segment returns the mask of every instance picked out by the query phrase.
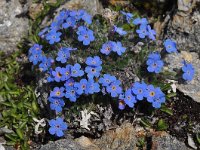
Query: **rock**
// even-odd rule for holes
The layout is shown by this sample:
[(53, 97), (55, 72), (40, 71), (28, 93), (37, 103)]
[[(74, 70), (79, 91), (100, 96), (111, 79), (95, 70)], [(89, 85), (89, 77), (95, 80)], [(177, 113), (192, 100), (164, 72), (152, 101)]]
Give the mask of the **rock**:
[(8, 0), (10, 1), (5, 0), (1, 0), (0, 3), (0, 44), (0, 51), (11, 52), (16, 50), (17, 43), (20, 41), (23, 36), (27, 34), (28, 28), (28, 19), (26, 18), (21, 17), (22, 12), (23, 14), (23, 9), (21, 5), (18, 0)]
[(176, 138), (171, 136), (172, 135), (167, 134), (163, 134), (159, 136), (152, 136), (152, 142), (153, 142), (152, 146), (152, 150), (190, 150), (190, 148), (189, 148), (185, 145), (186, 144), (182, 142), (177, 140)]
[(197, 0), (178, 0), (178, 10), (187, 12), (187, 11), (191, 10), (194, 5), (196, 1)]
[[(182, 50), (187, 51), (196, 52), (200, 55), (200, 12), (198, 8), (195, 9), (195, 5), (195, 0), (179, 0), (178, 7), (179, 7), (179, 11), (177, 11), (171, 20), (172, 21), (169, 21), (168, 25), (165, 31), (167, 31), (167, 32), (164, 37), (167, 38), (171, 38), (176, 40), (178, 49), (182, 51)], [(200, 7), (198, 6), (196, 6), (196, 7)]]
[(194, 149), (197, 149), (197, 147), (194, 141), (194, 139), (190, 134), (186, 135), (188, 136), (188, 145)]
[(91, 0), (93, 1), (89, 0), (72, 0), (68, 1), (59, 8), (57, 9), (57, 13), (58, 12), (63, 9), (84, 9), (88, 12), (89, 12), (90, 15), (94, 16), (96, 14), (101, 14), (103, 10), (103, 6), (102, 5), (99, 1), (100, 0)]
[(32, 3), (29, 8), (29, 15), (32, 19), (36, 19), (36, 17), (39, 16), (37, 15), (41, 13), (44, 8), (44, 7), (42, 3)]
[(173, 54), (168, 54), (165, 59), (166, 63), (168, 63), (168, 65), (167, 65), (169, 70), (172, 71), (178, 69), (182, 69), (180, 68), (184, 65), (182, 63), (183, 59), (184, 59), (192, 63), (195, 69), (195, 75), (193, 80), (189, 82), (185, 83), (180, 82), (176, 83), (177, 89), (182, 92), (186, 95), (189, 96), (195, 101), (200, 103), (200, 98), (199, 100), (200, 94), (200, 67), (199, 69), (200, 60), (197, 53), (193, 52), (191, 52), (181, 51), (181, 53)]
[(50, 141), (48, 144), (41, 146), (40, 150), (83, 150), (83, 148), (76, 142), (72, 139), (70, 138), (66, 138), (68, 139), (63, 139), (59, 140), (52, 142), (54, 141)]
[(6, 125), (5, 127), (1, 127), (0, 130), (0, 135), (12, 133), (15, 131), (8, 129), (8, 127)]
[(87, 150), (100, 150), (99, 147), (92, 143), (92, 141), (88, 138), (84, 136), (80, 136), (82, 137), (76, 139), (77, 142), (83, 147)]
[(108, 131), (99, 139), (94, 140), (94, 142), (93, 143), (98, 146), (101, 150), (111, 150), (115, 149), (119, 150), (132, 149), (136, 148), (136, 145), (137, 139), (135, 135), (135, 130), (132, 124), (128, 123), (126, 123), (120, 127), (113, 130)]
[[(66, 9), (73, 10), (83, 9), (87, 11), (89, 14), (93, 16), (97, 14), (102, 14), (102, 13), (104, 10), (102, 4), (98, 1), (100, 0), (91, 0), (93, 1), (89, 0), (67, 0), (67, 1), (54, 11), (55, 17), (53, 18), (57, 18), (56, 17), (62, 9)], [(44, 19), (41, 24), (41, 28), (43, 28), (50, 25), (52, 21), (52, 15), (47, 15)]]

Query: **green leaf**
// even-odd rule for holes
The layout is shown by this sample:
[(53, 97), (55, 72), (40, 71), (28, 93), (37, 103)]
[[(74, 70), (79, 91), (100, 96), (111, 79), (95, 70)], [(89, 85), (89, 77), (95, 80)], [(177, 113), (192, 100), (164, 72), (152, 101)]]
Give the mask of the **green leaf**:
[(7, 140), (6, 145), (14, 146), (16, 143), (15, 141), (8, 141)]
[(157, 129), (158, 130), (160, 131), (165, 130), (168, 128), (168, 124), (162, 119), (161, 118), (158, 122)]
[(27, 121), (23, 122), (19, 125), (20, 130), (21, 129), (24, 128), (26, 126), (27, 122)]
[(17, 140), (15, 136), (14, 138), (12, 134), (5, 134), (5, 137), (9, 139), (14, 142), (17, 142)]
[(148, 119), (142, 118), (140, 122), (143, 126), (147, 127), (151, 127), (151, 123), (147, 120)]
[(19, 127), (17, 130), (16, 128), (16, 132), (20, 139), (23, 140), (24, 138), (24, 136), (22, 131)]
[(32, 110), (35, 111), (33, 112), (37, 114), (39, 111), (39, 109), (37, 103), (34, 101), (32, 101)]
[(124, 24), (122, 27), (123, 29), (127, 31), (131, 30), (131, 28), (129, 24)]
[(200, 144), (200, 133), (198, 133), (197, 132), (196, 137), (198, 144)]
[(169, 99), (172, 97), (175, 97), (176, 95), (176, 93), (170, 93), (166, 95), (166, 98)]
[(165, 106), (166, 105), (163, 105), (160, 110), (163, 112), (164, 112), (169, 115), (173, 115), (173, 111)]

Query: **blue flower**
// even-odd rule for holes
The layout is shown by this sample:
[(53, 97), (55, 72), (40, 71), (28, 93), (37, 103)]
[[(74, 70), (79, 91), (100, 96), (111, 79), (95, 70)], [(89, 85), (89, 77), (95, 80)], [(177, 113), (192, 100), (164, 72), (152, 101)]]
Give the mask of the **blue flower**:
[(62, 12), (61, 10), (59, 14), (56, 18), (56, 21), (61, 22), (62, 22), (68, 18), (69, 16), (69, 10), (62, 10)]
[(121, 11), (122, 14), (126, 16), (126, 19), (129, 24), (131, 22), (129, 21), (133, 18), (133, 14), (124, 12), (125, 11)]
[(51, 31), (46, 35), (46, 39), (50, 42), (48, 43), (51, 44), (51, 45), (55, 43), (60, 41), (61, 32), (57, 32), (53, 30)]
[(84, 14), (85, 11), (83, 10), (73, 10), (70, 12), (70, 16), (75, 18), (77, 21), (81, 19)]
[(135, 94), (137, 99), (139, 100), (143, 100), (143, 99), (145, 95), (147, 86), (144, 82), (140, 83), (139, 82), (135, 82), (132, 88), (132, 92)]
[(55, 21), (51, 23), (50, 27), (51, 31), (56, 31), (60, 29), (60, 25), (59, 22), (58, 22)]
[(102, 45), (102, 47), (100, 51), (102, 54), (109, 55), (113, 48), (114, 42), (113, 41), (109, 41), (105, 43)]
[(47, 82), (53, 82), (54, 80), (54, 76), (53, 78), (52, 71), (53, 71), (51, 67), (47, 73), (48, 74), (47, 78)]
[(147, 26), (148, 33), (148, 37), (152, 40), (156, 40), (155, 36), (156, 34), (155, 30), (152, 30), (150, 25)]
[(85, 79), (81, 79), (80, 82), (76, 82), (74, 85), (75, 88), (77, 88), (76, 92), (80, 95), (84, 93), (85, 93), (85, 91), (87, 87), (88, 81)]
[(144, 38), (148, 35), (147, 26), (143, 24), (141, 26), (140, 24), (140, 29), (136, 30), (136, 31), (139, 35), (139, 37), (143, 39)]
[(67, 125), (63, 120), (63, 119), (59, 117), (60, 118), (54, 119), (56, 120), (53, 119), (49, 121), (50, 129), (49, 127), (49, 132), (51, 135), (55, 135), (54, 134), (59, 137), (62, 137), (64, 135), (63, 131), (66, 130), (67, 130), (68, 126)]
[(192, 64), (190, 63), (186, 63), (185, 61), (183, 62), (184, 66), (182, 68), (183, 73), (184, 72), (182, 76), (183, 79), (187, 81), (190, 81), (194, 78), (195, 70)]
[(118, 104), (118, 108), (121, 110), (124, 110), (125, 108), (125, 104), (124, 100), (119, 100)]
[(133, 97), (132, 91), (133, 90), (129, 89), (125, 92), (125, 96), (124, 101), (129, 107), (133, 108), (135, 103), (136, 103), (136, 100), (134, 95)]
[(122, 46), (122, 43), (120, 42), (115, 42), (115, 44), (113, 44), (113, 49), (111, 49), (115, 52), (117, 52), (117, 54), (121, 56), (123, 52), (124, 53), (126, 49), (126, 48)]
[(84, 14), (82, 16), (82, 20), (84, 20), (87, 24), (91, 24), (92, 23), (92, 19), (91, 15), (86, 12), (84, 12)]
[(166, 39), (164, 43), (165, 48), (168, 53), (177, 52), (176, 43), (170, 39)]
[(53, 91), (50, 92), (50, 97), (55, 97), (60, 98), (64, 96), (64, 87), (60, 87), (59, 89), (59, 87), (55, 87), (53, 90)]
[(79, 26), (77, 32), (75, 32), (79, 35), (82, 33), (80, 32), (87, 31), (87, 27), (85, 26)]
[(116, 81), (116, 77), (114, 76), (109, 75), (111, 74), (104, 74), (103, 77), (100, 78), (98, 82), (101, 84), (103, 85), (101, 86), (109, 86), (112, 82)]
[(94, 41), (95, 37), (94, 39), (93, 31), (89, 29), (86, 29), (83, 27), (80, 28), (79, 26), (80, 30), (79, 28), (77, 32), (78, 36), (78, 41), (84, 42), (83, 43), (83, 45), (89, 45), (91, 41)]
[(102, 67), (101, 66), (95, 67), (87, 66), (85, 69), (86, 74), (87, 73), (88, 78), (90, 78), (90, 79), (94, 77), (99, 77), (100, 76), (100, 72), (102, 69)]
[(145, 27), (148, 23), (147, 19), (145, 18), (137, 18), (133, 20), (133, 24), (136, 25), (145, 25)]
[(54, 72), (53, 70), (52, 72), (52, 76), (53, 74), (54, 79), (56, 82), (60, 82), (62, 77), (63, 68), (59, 67), (56, 67)]
[(160, 54), (156, 53), (152, 53), (154, 54), (150, 54), (148, 57), (148, 59), (146, 63), (148, 65), (147, 69), (149, 72), (153, 72), (157, 73), (161, 72), (162, 69), (164, 65), (164, 62), (159, 58), (161, 58)]
[(118, 80), (117, 80), (113, 82), (108, 86), (106, 88), (107, 92), (111, 94), (112, 97), (116, 97), (120, 94), (122, 93), (122, 89), (120, 85), (122, 83)]
[(94, 80), (93, 79), (89, 79), (88, 82), (87, 87), (85, 92), (87, 93), (85, 94), (92, 94), (100, 92), (100, 87), (98, 83), (94, 82)]
[(42, 50), (43, 46), (38, 44), (34, 44), (29, 50), (29, 54), (31, 55), (32, 54), (42, 54)]
[(65, 20), (67, 21), (63, 23), (62, 26), (64, 29), (71, 27), (74, 27), (76, 25), (76, 21), (74, 17), (69, 17)]
[(101, 65), (102, 63), (102, 62), (99, 56), (96, 56), (92, 57), (87, 57), (86, 62), (87, 65), (90, 66), (96, 67)]
[(161, 55), (157, 52), (153, 52), (155, 53), (151, 53), (148, 55), (148, 59), (151, 60), (151, 59), (156, 60), (160, 60), (161, 59)]
[(66, 88), (66, 92), (65, 97), (67, 98), (72, 102), (76, 102), (76, 101), (79, 96), (77, 92), (76, 93), (77, 89), (77, 88), (72, 87), (68, 86)]
[(50, 106), (51, 110), (55, 110), (57, 112), (61, 112), (62, 110), (62, 106), (63, 108), (65, 104), (63, 100), (59, 98), (55, 98), (49, 97), (48, 99), (50, 103)]
[(153, 100), (152, 105), (154, 108), (160, 108), (162, 103), (165, 103), (166, 98), (165, 100), (165, 95), (162, 91), (158, 94), (157, 94)]
[(38, 63), (38, 62), (42, 61), (43, 57), (42, 54), (33, 53), (35, 54), (31, 54), (29, 57), (29, 61), (33, 63), (33, 65), (37, 65)]
[(156, 101), (159, 97), (163, 97), (164, 95), (164, 94), (159, 87), (156, 88), (152, 85), (148, 85), (147, 88), (145, 96), (146, 97), (148, 102), (152, 103), (156, 102)]
[(60, 72), (62, 76), (61, 77), (61, 81), (63, 81), (68, 80), (71, 76), (71, 65), (68, 65), (64, 68), (62, 68), (61, 72)]
[(82, 69), (81, 71), (81, 67), (80, 64), (77, 63), (73, 66), (71, 66), (71, 76), (74, 77), (80, 77), (84, 75), (84, 71)]
[(73, 78), (69, 78), (65, 83), (64, 86), (67, 87), (73, 87), (75, 83), (74, 79)]
[(58, 52), (56, 60), (61, 62), (62, 63), (66, 63), (69, 57), (70, 57), (70, 53), (68, 49), (64, 47), (63, 47), (61, 48), (60, 48), (59, 52)]
[(120, 35), (122, 36), (127, 34), (127, 32), (122, 29), (124, 28), (120, 28), (116, 26), (114, 26), (114, 32), (116, 32)]
[(39, 66), (39, 68), (42, 70), (40, 71), (44, 71), (43, 72), (48, 70), (51, 66), (51, 64), (55, 61), (51, 58), (43, 57), (42, 61)]

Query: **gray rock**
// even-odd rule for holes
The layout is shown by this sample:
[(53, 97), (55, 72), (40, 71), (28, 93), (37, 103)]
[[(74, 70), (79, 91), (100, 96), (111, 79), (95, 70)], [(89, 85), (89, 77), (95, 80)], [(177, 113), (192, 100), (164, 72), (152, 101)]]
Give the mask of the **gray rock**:
[(21, 5), (18, 0), (12, 0), (8, 1), (4, 0), (0, 0), (0, 51), (10, 52), (11, 51), (15, 51), (16, 49), (17, 44), (26, 33), (27, 33), (28, 29), (28, 19), (26, 18), (20, 17), (20, 15), (23, 11), (23, 9)]
[[(178, 48), (181, 52), (183, 50), (187, 51), (196, 52), (200, 55), (200, 13), (198, 8), (197, 7), (195, 11), (195, 7), (192, 1), (191, 0), (187, 0), (187, 4), (186, 1), (186, 0), (179, 0), (179, 9), (177, 12), (169, 22), (168, 26), (166, 28), (167, 33), (165, 36), (165, 38), (172, 38), (176, 40)], [(193, 12), (190, 10), (194, 10)], [(185, 3), (182, 2), (184, 1)]]
[(137, 140), (135, 130), (132, 124), (128, 123), (126, 123), (119, 127), (114, 130), (107, 131), (100, 139), (94, 140), (94, 142), (93, 143), (98, 146), (101, 150), (125, 150), (134, 149), (136, 148), (136, 144)]
[(91, 0), (93, 1), (89, 0), (71, 0), (67, 2), (59, 8), (58, 7), (57, 12), (63, 9), (85, 9), (87, 11), (93, 16), (96, 14), (98, 14), (102, 13), (103, 9), (103, 7), (101, 3), (100, 4), (99, 0)]
[(191, 9), (193, 6), (195, 2), (195, 0), (178, 0), (178, 10), (183, 11), (187, 11), (191, 10)]
[(177, 69), (181, 69), (182, 65), (183, 66), (182, 62), (184, 59), (192, 63), (195, 69), (195, 75), (193, 80), (189, 82), (185, 83), (181, 82), (177, 83), (177, 89), (182, 92), (186, 95), (191, 97), (194, 101), (199, 102), (200, 102), (200, 67), (199, 69), (200, 59), (198, 58), (198, 54), (194, 52), (190, 52), (182, 51), (181, 53), (173, 54), (169, 54), (165, 59), (166, 63), (168, 63), (168, 65), (167, 66), (170, 71), (173, 71)]
[(182, 142), (178, 140), (174, 137), (173, 137), (168, 134), (164, 134), (166, 135), (158, 136), (153, 136), (152, 138), (153, 144), (153, 148), (151, 149), (158, 150), (192, 150), (186, 146), (185, 143)]
[(55, 141), (56, 142), (51, 141), (47, 144), (42, 146), (40, 149), (41, 150), (81, 150), (83, 149), (78, 143), (73, 140), (69, 138), (65, 139), (63, 139)]

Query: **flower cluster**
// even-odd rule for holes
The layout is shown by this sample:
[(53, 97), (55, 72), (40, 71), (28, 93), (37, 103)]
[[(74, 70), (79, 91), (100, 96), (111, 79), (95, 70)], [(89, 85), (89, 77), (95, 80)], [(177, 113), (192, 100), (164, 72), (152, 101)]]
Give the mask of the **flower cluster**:
[[(151, 72), (160, 73), (164, 65), (164, 63), (162, 59), (161, 61), (161, 56), (159, 52), (155, 52), (148, 55), (148, 60), (146, 62), (148, 72)], [(195, 71), (193, 65), (191, 63), (187, 63), (184, 59), (183, 63), (182, 72), (183, 70), (182, 78), (186, 81), (191, 81), (194, 77)], [(170, 39), (166, 39), (163, 44), (165, 48), (165, 50), (169, 53), (177, 53), (176, 43), (172, 40)]]
[(109, 41), (105, 43), (102, 45), (102, 47), (100, 51), (102, 54), (108, 55), (112, 52), (110, 51), (116, 52), (120, 57), (126, 50), (126, 48), (122, 46), (122, 43), (118, 41), (119, 42)]
[[(152, 106), (155, 108), (160, 108), (162, 103), (165, 103), (165, 95), (161, 90), (159, 87), (155, 87), (152, 85), (147, 85), (146, 83), (142, 82), (135, 82), (133, 85), (133, 87), (126, 90), (124, 94), (121, 95), (119, 103), (119, 109), (124, 109), (125, 107), (125, 105), (127, 105), (132, 108), (133, 108), (135, 103), (142, 100), (147, 99), (148, 102), (152, 103)], [(123, 101), (124, 103), (121, 102)], [(124, 105), (123, 107), (121, 106)]]
[(147, 69), (149, 72), (153, 72), (157, 73), (161, 72), (161, 70), (164, 64), (162, 60), (161, 61), (161, 57), (159, 53), (151, 53), (150, 55), (149, 53), (148, 59), (146, 63), (148, 65)]
[[(98, 93), (107, 94), (116, 99), (119, 100), (119, 109), (123, 109), (127, 106), (133, 108), (137, 101), (146, 100), (155, 108), (160, 108), (161, 104), (165, 102), (165, 95), (159, 87), (155, 87), (151, 84), (147, 84), (144, 82), (135, 82), (132, 87), (131, 87), (126, 90), (123, 89), (121, 81), (114, 76), (109, 74), (101, 74), (103, 61), (99, 56), (90, 56), (85, 59), (85, 63), (76, 63), (69, 61), (73, 52), (78, 50), (78, 48), (73, 48), (68, 44), (60, 42), (66, 39), (66, 34), (70, 33), (71, 38), (75, 39), (82, 43), (84, 46), (88, 46), (95, 40), (94, 33), (88, 26), (92, 23), (92, 18), (85, 10), (62, 10), (50, 26), (45, 28), (38, 34), (42, 40), (45, 40), (48, 46), (55, 50), (48, 57), (46, 47), (35, 43), (29, 50), (29, 59), (35, 66), (38, 65), (41, 71), (48, 74), (47, 80), (50, 85), (55, 85), (50, 92), (48, 99), (51, 109), (55, 111), (57, 116), (61, 114), (67, 99), (71, 102), (76, 102), (79, 97), (83, 95), (88, 95)], [(155, 31), (152, 30), (146, 18), (133, 18), (134, 14), (123, 12), (121, 13), (126, 16), (127, 22), (131, 24), (140, 25), (138, 30), (136, 30), (140, 38), (150, 37), (151, 40), (155, 40)], [(120, 41), (114, 41), (108, 40), (107, 42), (103, 43), (100, 52), (106, 56), (113, 52), (120, 56), (125, 53), (126, 49)], [(165, 63), (161, 60), (161, 55), (157, 52), (149, 53), (148, 59), (146, 62), (148, 72), (160, 73)], [(64, 135), (63, 131), (67, 129), (67, 125), (61, 117), (49, 121), (49, 133), (60, 137)], [(184, 62), (184, 66), (182, 67), (183, 75), (183, 79), (188, 80), (192, 80), (194, 73), (194, 69), (191, 64)], [(177, 52), (176, 43), (168, 38), (164, 43), (165, 48), (168, 53)], [(128, 33), (121, 28), (114, 25), (114, 32), (115, 32), (122, 36), (126, 36)]]
[[(42, 30), (38, 35), (42, 38), (47, 40), (51, 45), (55, 44), (61, 41), (62, 31), (67, 29), (71, 31), (73, 30), (77, 33), (79, 42), (80, 41), (83, 42), (84, 45), (89, 45), (91, 41), (94, 41), (95, 37), (94, 39), (93, 31), (89, 29), (88, 29), (86, 25), (88, 25), (92, 23), (92, 17), (84, 10), (62, 10), (56, 18), (51, 24), (50, 27), (47, 27)], [(78, 24), (83, 24), (83, 25), (78, 27)]]

